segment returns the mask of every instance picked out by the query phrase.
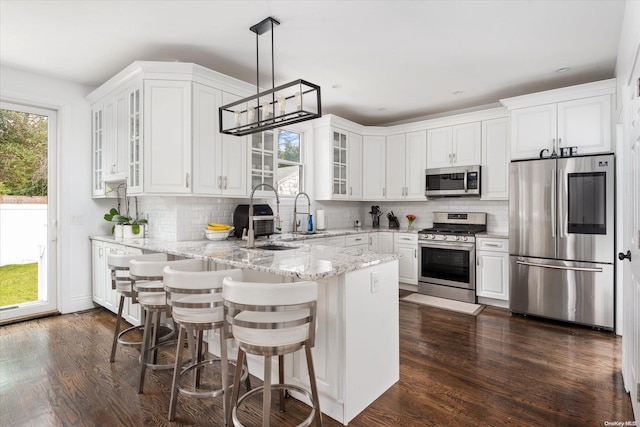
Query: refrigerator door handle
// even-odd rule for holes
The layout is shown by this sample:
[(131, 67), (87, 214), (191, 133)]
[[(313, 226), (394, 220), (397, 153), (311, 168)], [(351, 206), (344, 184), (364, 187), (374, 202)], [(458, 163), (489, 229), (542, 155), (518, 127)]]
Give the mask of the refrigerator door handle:
[(556, 184), (556, 172), (553, 168), (551, 175), (551, 229), (552, 237), (556, 238), (556, 218), (557, 214), (556, 209), (556, 195), (557, 191)]
[(516, 263), (522, 265), (545, 268), (557, 269), (562, 270), (578, 271), (591, 272), (595, 272), (599, 273), (603, 272), (603, 269), (598, 267), (594, 268), (582, 267), (572, 267), (556, 265), (551, 265), (535, 263), (517, 260)]

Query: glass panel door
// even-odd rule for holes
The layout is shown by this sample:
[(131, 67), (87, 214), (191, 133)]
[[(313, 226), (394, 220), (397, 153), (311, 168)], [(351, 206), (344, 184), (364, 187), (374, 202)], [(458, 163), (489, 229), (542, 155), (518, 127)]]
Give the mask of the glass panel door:
[(3, 181), (0, 185), (0, 270), (0, 323), (56, 311), (56, 247), (55, 243), (56, 211), (56, 111), (2, 102), (0, 106), (0, 159), (0, 175)]

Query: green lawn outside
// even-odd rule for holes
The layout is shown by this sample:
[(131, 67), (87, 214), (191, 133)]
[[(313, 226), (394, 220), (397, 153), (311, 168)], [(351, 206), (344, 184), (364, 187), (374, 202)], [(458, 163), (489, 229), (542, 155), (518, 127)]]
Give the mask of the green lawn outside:
[(0, 267), (0, 307), (38, 300), (38, 263), (32, 263), (30, 264), (11, 264)]

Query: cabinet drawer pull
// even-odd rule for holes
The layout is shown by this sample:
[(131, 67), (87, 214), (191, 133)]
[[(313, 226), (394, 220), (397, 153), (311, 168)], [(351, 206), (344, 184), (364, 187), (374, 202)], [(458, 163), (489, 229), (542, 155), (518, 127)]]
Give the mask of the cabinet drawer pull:
[(491, 243), (483, 243), (483, 246), (494, 247), (502, 247), (502, 245), (501, 244)]
[(189, 188), (189, 173), (186, 173), (185, 181), (186, 187), (187, 188)]

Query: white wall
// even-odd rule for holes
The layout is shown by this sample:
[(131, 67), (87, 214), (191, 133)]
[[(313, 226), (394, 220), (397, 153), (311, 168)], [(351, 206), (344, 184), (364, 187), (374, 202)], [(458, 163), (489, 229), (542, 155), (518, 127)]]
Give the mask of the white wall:
[(58, 199), (57, 254), (58, 309), (63, 313), (67, 313), (87, 309), (93, 307), (91, 287), (91, 265), (89, 235), (100, 233), (99, 222), (95, 220), (102, 217), (104, 208), (91, 199), (90, 167), (91, 163), (90, 108), (85, 98), (91, 89), (80, 85), (3, 66), (0, 70), (0, 98), (6, 101), (42, 107), (58, 111)]

